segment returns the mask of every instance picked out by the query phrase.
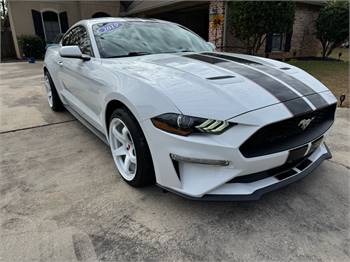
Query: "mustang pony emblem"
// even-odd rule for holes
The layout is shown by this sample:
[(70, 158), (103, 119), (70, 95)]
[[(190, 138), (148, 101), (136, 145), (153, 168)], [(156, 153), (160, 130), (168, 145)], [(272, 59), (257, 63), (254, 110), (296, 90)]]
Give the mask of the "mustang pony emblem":
[(299, 122), (298, 126), (303, 130), (305, 130), (313, 120), (315, 117), (313, 117), (309, 119), (304, 119)]

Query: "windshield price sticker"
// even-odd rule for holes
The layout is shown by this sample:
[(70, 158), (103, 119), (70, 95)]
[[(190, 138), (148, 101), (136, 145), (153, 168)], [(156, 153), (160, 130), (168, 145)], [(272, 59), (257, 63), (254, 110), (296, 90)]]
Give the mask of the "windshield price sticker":
[(120, 27), (122, 25), (119, 23), (113, 22), (115, 23), (109, 23), (99, 28), (98, 31), (101, 33), (109, 32), (114, 30)]

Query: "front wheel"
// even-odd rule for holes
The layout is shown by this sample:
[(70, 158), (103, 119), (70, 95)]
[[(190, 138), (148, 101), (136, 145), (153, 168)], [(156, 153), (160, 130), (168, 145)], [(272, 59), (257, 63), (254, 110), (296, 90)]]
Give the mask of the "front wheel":
[(45, 86), (48, 103), (50, 107), (53, 111), (62, 111), (64, 108), (56, 89), (53, 82), (51, 77), (48, 71), (45, 71), (44, 76), (44, 86)]
[(109, 128), (109, 141), (114, 161), (119, 172), (123, 179), (130, 185), (136, 187), (140, 187), (151, 184), (155, 182), (153, 165), (151, 155), (144, 135), (134, 116), (130, 112), (123, 108), (119, 108), (114, 111), (110, 119)]

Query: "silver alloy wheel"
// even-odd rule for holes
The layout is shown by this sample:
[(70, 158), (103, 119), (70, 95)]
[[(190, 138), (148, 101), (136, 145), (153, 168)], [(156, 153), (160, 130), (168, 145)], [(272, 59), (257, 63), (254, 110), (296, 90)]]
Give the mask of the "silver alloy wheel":
[(50, 107), (54, 106), (53, 105), (52, 91), (51, 86), (49, 79), (49, 77), (47, 73), (45, 73), (44, 80), (44, 85), (46, 90), (48, 102)]
[(109, 133), (109, 140), (113, 158), (116, 165), (120, 174), (128, 181), (133, 180), (136, 174), (137, 169), (137, 165), (136, 150), (130, 133), (127, 127), (121, 119), (115, 118), (110, 122)]

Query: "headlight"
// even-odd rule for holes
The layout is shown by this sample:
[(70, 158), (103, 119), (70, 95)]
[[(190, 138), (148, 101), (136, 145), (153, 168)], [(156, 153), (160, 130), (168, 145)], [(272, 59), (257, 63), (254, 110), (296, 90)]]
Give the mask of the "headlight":
[(180, 114), (172, 113), (168, 113), (152, 118), (151, 120), (154, 126), (164, 131), (176, 134), (178, 135), (187, 136), (193, 133), (201, 133), (216, 134), (220, 134), (229, 128), (237, 124), (226, 121), (215, 120), (188, 116)]

